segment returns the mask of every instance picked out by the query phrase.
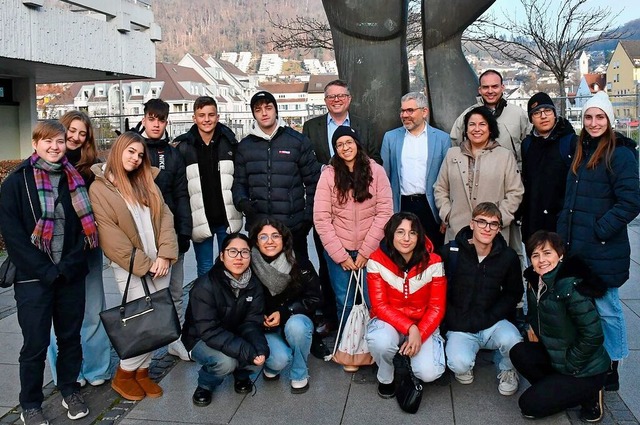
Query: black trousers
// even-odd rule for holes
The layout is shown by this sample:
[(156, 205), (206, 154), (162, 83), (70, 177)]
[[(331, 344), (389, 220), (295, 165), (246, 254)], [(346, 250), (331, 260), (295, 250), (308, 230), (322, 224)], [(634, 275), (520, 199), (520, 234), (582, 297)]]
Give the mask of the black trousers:
[(542, 343), (524, 341), (517, 344), (510, 350), (509, 357), (517, 371), (530, 382), (531, 386), (522, 394), (519, 400), (519, 405), (523, 415), (539, 418), (552, 415), (578, 405), (590, 405), (596, 397), (598, 392), (603, 386), (606, 373), (596, 375), (588, 377), (576, 377), (559, 373), (552, 368), (550, 358)]
[(319, 235), (314, 227), (313, 232), (314, 241), (319, 263), (319, 276), (323, 298), (322, 314), (325, 321), (331, 322), (337, 324), (338, 322), (335, 298), (335, 294), (331, 285), (328, 269), (324, 253), (324, 248)]
[(18, 283), (14, 285), (14, 297), (17, 303), (17, 312), (18, 322), (22, 330), (23, 342), (19, 357), (20, 391), (19, 399), (22, 409), (40, 408), (44, 398), (42, 390), (46, 355), (50, 339), (51, 324), (53, 324), (58, 346), (58, 353), (56, 365), (58, 377), (58, 387), (64, 398), (81, 389), (77, 381), (81, 367), (82, 353), (80, 331), (84, 315), (85, 299), (85, 289), (84, 280), (61, 284), (46, 284), (39, 281), (34, 282)]
[(426, 195), (411, 195), (409, 196), (401, 196), (401, 211), (407, 212), (411, 212), (417, 215), (421, 222), (429, 239), (433, 244), (436, 251), (444, 244), (444, 234), (440, 232), (440, 226), (435, 218), (427, 200)]

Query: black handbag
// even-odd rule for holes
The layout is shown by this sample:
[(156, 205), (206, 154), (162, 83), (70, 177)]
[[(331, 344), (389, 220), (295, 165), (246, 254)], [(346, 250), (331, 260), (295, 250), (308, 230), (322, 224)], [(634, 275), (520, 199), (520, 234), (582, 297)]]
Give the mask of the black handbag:
[(145, 293), (142, 297), (126, 303), (135, 255), (134, 247), (131, 257), (127, 281), (122, 300), (121, 305), (101, 312), (100, 317), (109, 338), (120, 359), (126, 359), (151, 352), (178, 339), (180, 335), (180, 326), (178, 316), (168, 287), (150, 295), (145, 276), (140, 279)]
[(8, 256), (0, 266), (0, 287), (7, 288), (13, 285), (15, 281), (16, 272), (16, 268), (14, 264)]
[(409, 357), (404, 355), (400, 355), (402, 364), (406, 369), (406, 373), (403, 373), (400, 378), (399, 384), (396, 390), (396, 398), (401, 409), (406, 412), (415, 414), (419, 408), (422, 399), (423, 391), (423, 385), (422, 381), (416, 378), (411, 368), (411, 363)]

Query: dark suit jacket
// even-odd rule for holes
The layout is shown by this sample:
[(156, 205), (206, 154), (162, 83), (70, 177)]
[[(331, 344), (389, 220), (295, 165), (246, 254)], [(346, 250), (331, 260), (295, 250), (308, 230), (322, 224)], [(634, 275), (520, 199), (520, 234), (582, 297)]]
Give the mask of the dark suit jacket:
[[(306, 121), (303, 127), (303, 133), (312, 141), (317, 159), (321, 164), (328, 164), (331, 157), (329, 147), (327, 127), (327, 113)], [(377, 163), (382, 164), (382, 160), (380, 154), (381, 141), (371, 140), (371, 133), (369, 124), (363, 119), (349, 113), (350, 125), (360, 134), (361, 144), (370, 158), (374, 159)]]

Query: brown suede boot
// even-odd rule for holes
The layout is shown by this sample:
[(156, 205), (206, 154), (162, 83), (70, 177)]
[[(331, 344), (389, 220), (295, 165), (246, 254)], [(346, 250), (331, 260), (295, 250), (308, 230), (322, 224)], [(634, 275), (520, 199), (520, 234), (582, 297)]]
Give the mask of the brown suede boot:
[(125, 371), (118, 365), (115, 376), (112, 380), (111, 385), (112, 389), (114, 390), (124, 398), (128, 400), (135, 401), (142, 400), (145, 396), (145, 392), (143, 389), (135, 379), (136, 371)]
[(150, 369), (146, 368), (141, 368), (136, 371), (135, 379), (139, 385), (144, 391), (148, 397), (153, 398), (157, 398), (162, 396), (163, 392), (162, 388), (158, 384), (151, 380), (148, 374)]

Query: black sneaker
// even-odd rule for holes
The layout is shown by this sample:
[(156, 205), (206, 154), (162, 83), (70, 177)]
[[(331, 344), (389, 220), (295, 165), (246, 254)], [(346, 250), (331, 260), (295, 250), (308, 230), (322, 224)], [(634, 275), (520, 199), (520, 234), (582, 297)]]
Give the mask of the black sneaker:
[(613, 361), (608, 372), (605, 377), (605, 381), (604, 386), (605, 391), (619, 391), (619, 382), (618, 365), (618, 361)]
[(192, 401), (194, 405), (201, 407), (207, 406), (211, 403), (212, 397), (212, 391), (198, 386), (195, 391), (192, 397)]
[(32, 408), (24, 410), (20, 415), (20, 418), (24, 425), (49, 425), (49, 421), (44, 417), (43, 412), (41, 408)]
[(68, 409), (67, 415), (69, 419), (74, 420), (82, 418), (89, 414), (89, 410), (80, 392), (75, 392), (68, 396), (63, 398), (62, 402), (62, 406)]
[(377, 391), (379, 396), (384, 399), (389, 399), (394, 397), (395, 395), (395, 385), (393, 382), (389, 384), (384, 384), (379, 382), (378, 385), (378, 389)]
[(324, 343), (322, 338), (318, 333), (314, 333), (312, 337), (312, 341), (310, 349), (310, 353), (315, 357), (321, 360), (324, 360), (324, 357), (332, 353)]
[(243, 378), (239, 379), (237, 378), (235, 379), (234, 388), (235, 392), (239, 394), (246, 394), (252, 391), (252, 381), (248, 378)]
[(603, 398), (603, 389), (600, 389), (597, 394), (597, 395), (591, 402), (586, 404), (582, 406), (580, 413), (580, 419), (584, 421), (592, 423), (599, 422), (602, 418), (604, 413)]

